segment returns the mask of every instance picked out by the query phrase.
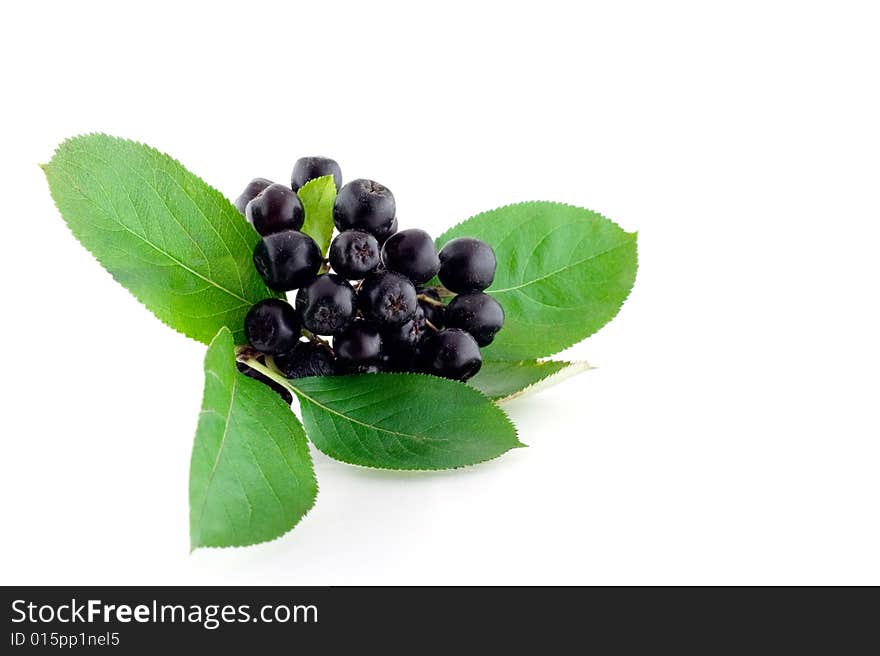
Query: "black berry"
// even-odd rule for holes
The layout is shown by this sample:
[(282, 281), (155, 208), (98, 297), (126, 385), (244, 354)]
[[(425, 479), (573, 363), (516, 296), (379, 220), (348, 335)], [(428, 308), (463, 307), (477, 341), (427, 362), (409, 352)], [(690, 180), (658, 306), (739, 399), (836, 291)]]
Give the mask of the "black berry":
[(471, 292), (456, 296), (446, 308), (445, 319), (446, 326), (463, 329), (472, 335), (481, 347), (489, 345), (503, 325), (504, 321), (504, 312), (500, 304), (493, 297), (481, 292)]
[(333, 344), (338, 361), (343, 366), (348, 367), (374, 365), (379, 362), (382, 348), (382, 340), (377, 329), (364, 321), (358, 321), (351, 324), (343, 331), (334, 337)]
[(335, 160), (329, 158), (317, 156), (299, 158), (294, 165), (291, 177), (291, 188), (295, 191), (302, 187), (310, 180), (328, 175), (332, 175), (336, 186), (338, 190), (342, 185), (342, 178), (340, 166)]
[(382, 331), (383, 341), (389, 351), (393, 349), (402, 350), (414, 350), (421, 340), (427, 329), (424, 311), (420, 306), (417, 306), (413, 317), (401, 325), (387, 327)]
[(334, 274), (322, 274), (307, 286), (301, 288), (297, 293), (295, 302), (297, 310), (301, 315), (303, 326), (317, 335), (332, 335), (341, 331), (353, 320), (356, 308), (356, 298), (355, 291), (347, 281)]
[(288, 404), (292, 403), (292, 395), (289, 390), (272, 379), (242, 362), (235, 362), (239, 372), (268, 386), (280, 396)]
[[(503, 309), (496, 299), (483, 293), (494, 281), (497, 263), (492, 247), (476, 238), (464, 237), (450, 240), (439, 253), (429, 234), (417, 228), (398, 231), (395, 198), (389, 189), (374, 181), (360, 178), (343, 185), (339, 163), (324, 157), (302, 157), (294, 164), (289, 188), (259, 177), (252, 180), (235, 202), (262, 237), (253, 254), (254, 265), (269, 287), (278, 291), (297, 290), (294, 307), (279, 300), (265, 300), (252, 307), (245, 320), (245, 335), (253, 347), (246, 357), (274, 367), (288, 378), (388, 371), (421, 372), (466, 381), (482, 368), (481, 347), (491, 344), (506, 320)], [(339, 234), (332, 240), (326, 260), (314, 239), (301, 232), (305, 216), (297, 191), (312, 180), (331, 175), (337, 190), (332, 219)], [(291, 392), (251, 366), (239, 363), (239, 371), (265, 383), (291, 403)], [(314, 336), (333, 336), (326, 342)], [(311, 339), (302, 342), (301, 332)]]
[(346, 184), (340, 189), (334, 204), (333, 215), (336, 228), (341, 232), (352, 229), (359, 229), (369, 232), (375, 236), (385, 235), (390, 229), (395, 217), (396, 207), (394, 197), (390, 190), (375, 181), (363, 179), (357, 179)]
[(286, 353), (293, 349), (300, 337), (300, 322), (296, 312), (287, 302), (279, 299), (265, 299), (253, 305), (245, 317), (244, 328), (246, 338), (252, 347), (265, 354), (276, 355)]
[(396, 233), (389, 237), (382, 247), (381, 257), (386, 269), (400, 273), (407, 277), (414, 283), (418, 284), (426, 282), (434, 277), (440, 269), (440, 261), (433, 240), (427, 232), (419, 229), (408, 229)]
[(439, 257), (441, 264), (439, 272), (439, 279), (447, 289), (457, 293), (463, 293), (471, 291), (481, 291), (489, 287), (494, 279), (496, 268), (496, 257), (491, 247), (483, 241), (467, 237), (462, 237), (451, 240), (440, 250)]
[(419, 346), (428, 330), (425, 320), (425, 316), (421, 307), (417, 307), (415, 314), (410, 320), (398, 326), (388, 327), (382, 330), (383, 352), (383, 363), (390, 369), (400, 371), (409, 371), (415, 368), (416, 358)]
[(431, 335), (425, 342), (420, 351), (420, 359), (424, 371), (437, 376), (459, 380), (467, 380), (478, 372), (482, 364), (482, 359), (479, 347), (473, 337), (468, 333), (460, 329), (450, 328)]
[(399, 274), (392, 272), (373, 273), (365, 279), (358, 293), (358, 306), (365, 318), (381, 326), (390, 326), (403, 324), (414, 315), (417, 305), (417, 301), (415, 287), (409, 279)]
[(277, 291), (288, 291), (302, 287), (315, 278), (322, 263), (322, 256), (319, 248), (312, 238), (305, 234), (294, 230), (289, 230), (264, 236), (254, 250), (253, 261), (258, 272), (270, 288)]
[(395, 218), (388, 228), (384, 231), (377, 234), (375, 234), (377, 241), (381, 247), (389, 237), (397, 233), (398, 229), (398, 221), (396, 217)]
[(255, 178), (246, 186), (243, 192), (239, 195), (234, 204), (240, 213), (244, 215), (246, 212), (246, 207), (249, 202), (273, 182), (264, 178)]
[(286, 230), (298, 230), (302, 227), (304, 220), (304, 210), (297, 194), (288, 187), (280, 184), (271, 184), (264, 189), (246, 205), (246, 216), (260, 235), (266, 235)]
[(329, 261), (331, 266), (336, 273), (350, 279), (361, 279), (376, 269), (380, 262), (380, 254), (379, 245), (375, 237), (369, 233), (358, 230), (348, 230), (337, 235), (331, 244), (329, 251)]
[(299, 341), (289, 353), (275, 357), (274, 362), (281, 374), (287, 378), (291, 379), (315, 376), (330, 376), (338, 373), (333, 352), (328, 346), (311, 342)]

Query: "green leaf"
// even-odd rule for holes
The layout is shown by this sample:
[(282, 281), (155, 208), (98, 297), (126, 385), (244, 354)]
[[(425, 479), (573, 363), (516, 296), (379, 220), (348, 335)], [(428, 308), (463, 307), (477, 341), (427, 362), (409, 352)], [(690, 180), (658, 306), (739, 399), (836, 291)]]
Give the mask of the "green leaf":
[(404, 470), (433, 470), (459, 467), (489, 460), (523, 444), (519, 442), (515, 428), (501, 409), (479, 391), (458, 382), (420, 374), (374, 374), (322, 377), (288, 380), (251, 359), (248, 364), (284, 385), (299, 397), (303, 420), (310, 440), (326, 455), (347, 463), (378, 468)]
[(494, 248), (498, 263), (496, 277), (488, 292), (502, 304), (506, 316), (505, 325), (492, 344), (484, 350), (484, 358), (499, 360), (528, 360), (551, 355), (572, 345), (596, 332), (616, 315), (633, 286), (637, 267), (636, 234), (626, 232), (613, 222), (590, 210), (552, 202), (527, 202), (503, 207), (477, 215), (452, 228), (437, 239), (438, 248), (454, 237), (469, 236), (484, 240)]
[(332, 174), (308, 181), (297, 192), (305, 212), (305, 220), (302, 231), (311, 236), (319, 246), (324, 256), (328, 251), (334, 226), (333, 219), (333, 207), (337, 191)]
[(62, 143), (49, 163), (43, 166), (53, 199), (75, 237), (83, 244), (114, 278), (166, 324), (192, 338), (208, 344), (221, 327), (228, 327), (240, 343), (244, 341), (242, 325), (247, 310), (257, 301), (273, 295), (256, 272), (252, 262), (252, 251), (259, 237), (227, 199), (167, 155), (139, 143), (99, 134), (75, 137)]
[(234, 342), (231, 332), (224, 328), (220, 330), (208, 349), (205, 361), (205, 386), (203, 403), (193, 449), (190, 473), (190, 531), (192, 548), (205, 547), (243, 546), (277, 538), (293, 528), (315, 503), (317, 485), (306, 439), (302, 427), (285, 402), (270, 388), (238, 372), (235, 365)]
[(309, 378), (293, 381), (291, 387), (300, 399), (304, 424), (313, 443), (327, 455), (349, 463), (388, 469), (445, 469), (474, 464), (494, 458), (515, 447), (521, 446), (514, 427), (505, 414), (486, 397), (462, 384), (434, 377), (414, 374), (366, 374), (357, 376)]
[(593, 368), (585, 362), (545, 361), (502, 361), (484, 360), (479, 373), (467, 382), (497, 402), (505, 402), (559, 383), (568, 378)]

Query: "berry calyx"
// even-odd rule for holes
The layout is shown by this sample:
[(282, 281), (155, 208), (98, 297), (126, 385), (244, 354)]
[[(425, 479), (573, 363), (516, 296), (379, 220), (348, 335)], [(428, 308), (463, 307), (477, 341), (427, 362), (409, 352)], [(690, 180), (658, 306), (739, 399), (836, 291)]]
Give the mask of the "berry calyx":
[(390, 230), (396, 214), (396, 206), (394, 197), (390, 190), (377, 182), (365, 179), (356, 179), (344, 185), (339, 191), (334, 203), (333, 214), (335, 227), (341, 232), (352, 229), (360, 229), (377, 236), (384, 235)]
[(460, 329), (454, 328), (448, 328), (440, 331), (430, 336), (420, 350), (420, 359), (423, 370), (427, 373), (438, 376), (463, 381), (469, 379), (481, 369), (482, 359), (478, 344), (470, 334)]
[(504, 311), (496, 299), (489, 295), (481, 292), (471, 292), (456, 296), (449, 304), (446, 309), (445, 316), (446, 326), (463, 329), (472, 335), (481, 347), (489, 345), (503, 325), (504, 321)]
[(382, 262), (388, 270), (398, 272), (407, 277), (415, 284), (425, 283), (437, 275), (440, 268), (440, 261), (433, 240), (426, 231), (418, 229), (407, 229), (392, 235), (384, 243), (381, 253)]
[(462, 237), (451, 240), (440, 250), (439, 257), (441, 264), (438, 276), (440, 280), (446, 288), (455, 293), (464, 293), (474, 291), (482, 291), (490, 286), (494, 279), (497, 264), (494, 252), (489, 245), (478, 239), (467, 237)]
[(296, 295), (295, 306), (301, 317), (303, 326), (317, 335), (332, 335), (342, 331), (354, 318), (356, 307), (356, 294), (351, 285), (343, 278), (334, 274), (323, 274), (316, 277), (310, 284), (299, 289)]
[(293, 168), (291, 176), (291, 188), (295, 191), (302, 187), (310, 180), (329, 175), (333, 176), (335, 186), (338, 190), (342, 185), (342, 176), (339, 164), (334, 160), (329, 158), (317, 156), (301, 157), (296, 162)]
[(278, 299), (265, 299), (253, 305), (245, 317), (244, 328), (245, 336), (250, 345), (256, 350), (269, 355), (278, 355), (286, 353), (293, 349), (300, 337), (300, 321), (294, 309), (285, 301)]
[(348, 230), (337, 235), (331, 244), (329, 252), (329, 262), (334, 272), (351, 280), (363, 279), (366, 275), (374, 271), (380, 263), (380, 251), (378, 242), (372, 234), (359, 230)]
[(304, 233), (292, 229), (267, 235), (260, 240), (254, 250), (253, 259), (256, 269), (269, 288), (278, 291), (288, 291), (302, 287), (314, 279), (320, 269), (322, 262), (320, 249), (312, 238)]
[(365, 318), (380, 326), (391, 326), (403, 324), (413, 316), (416, 310), (417, 304), (416, 292), (413, 283), (406, 277), (397, 273), (387, 271), (373, 274), (365, 278), (358, 293), (358, 306)]
[(247, 220), (252, 224), (259, 234), (266, 235), (286, 230), (299, 230), (304, 222), (304, 210), (300, 200), (296, 193), (288, 187), (280, 184), (270, 184), (246, 204), (245, 212)]

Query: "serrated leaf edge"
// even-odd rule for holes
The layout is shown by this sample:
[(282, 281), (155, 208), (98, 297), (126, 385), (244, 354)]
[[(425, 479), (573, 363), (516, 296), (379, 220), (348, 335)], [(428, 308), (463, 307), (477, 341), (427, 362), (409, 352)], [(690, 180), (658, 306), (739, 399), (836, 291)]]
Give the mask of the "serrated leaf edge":
[[(240, 544), (220, 545), (194, 545), (190, 544), (190, 555), (198, 549), (211, 549), (215, 550), (234, 549), (241, 549), (269, 543), (278, 540), (292, 532), (306, 517), (314, 508), (320, 493), (320, 485), (315, 475), (315, 494), (310, 504), (296, 522), (285, 531), (277, 536), (264, 540)], [(232, 334), (230, 330), (225, 326), (220, 328), (209, 346), (213, 345), (215, 341), (222, 336), (224, 332)], [(306, 447), (306, 458), (313, 472), (315, 469), (313, 460), (311, 456), (310, 450)], [(274, 395), (277, 402), (282, 404), (290, 412), (290, 407), (278, 396)], [(307, 434), (299, 419), (294, 415), (293, 420), (300, 424), (303, 434)], [(244, 376), (244, 374), (236, 370), (235, 377)], [(201, 413), (204, 409), (200, 409), (199, 418), (201, 418)], [(230, 401), (230, 410), (227, 412), (231, 412), (232, 404)]]
[[(619, 229), (627, 236), (631, 237), (635, 253), (635, 269), (633, 273), (633, 282), (616, 310), (599, 329), (587, 335), (579, 341), (571, 343), (555, 352), (558, 353), (570, 347), (583, 341), (601, 330), (617, 317), (631, 295), (638, 277), (639, 265), (638, 240), (638, 231), (628, 232), (618, 223), (599, 212), (582, 206), (555, 201), (541, 200), (531, 200), (505, 204), (496, 208), (479, 212), (455, 224), (443, 232), (440, 236), (435, 239), (435, 245), (439, 251), (449, 238), (444, 239), (445, 235), (471, 220), (476, 219), (490, 213), (514, 207), (533, 205), (548, 205), (586, 211), (599, 217)], [(492, 357), (496, 360), (507, 362), (517, 362), (523, 359), (511, 359)], [(553, 353), (536, 356), (541, 358), (552, 357)], [(491, 295), (494, 291), (491, 286), (484, 292)]]
[(448, 233), (469, 221), (490, 213), (514, 207), (533, 205), (549, 205), (587, 211), (607, 221), (628, 235), (637, 236), (637, 231), (633, 232), (627, 232), (620, 224), (597, 211), (578, 205), (556, 201), (542, 200), (528, 200), (510, 203), (476, 213), (460, 221), (444, 231), (435, 241), (438, 246), (442, 247), (440, 240)]
[[(293, 393), (301, 404), (303, 398), (316, 406), (352, 422), (369, 428), (391, 433), (396, 433), (390, 430), (368, 425), (328, 408), (293, 385), (290, 379), (286, 379), (277, 372), (252, 358), (247, 358), (240, 361), (264, 374), (283, 386)], [(506, 451), (497, 456), (454, 467), (433, 468), (427, 467), (402, 468), (396, 467), (379, 467), (354, 462), (324, 453), (329, 457), (345, 464), (373, 470), (388, 471), (423, 472), (450, 471), (474, 466), (496, 459), (508, 452)], [(478, 389), (459, 383), (469, 390), (476, 393), (498, 409), (504, 421), (513, 430), (515, 443), (508, 451), (518, 448), (524, 448), (528, 446), (519, 439), (519, 433), (515, 424), (497, 403)], [(401, 377), (423, 377), (431, 379), (437, 378), (426, 374), (413, 372), (411, 373), (392, 373), (354, 374), (359, 376), (382, 377), (386, 376)], [(325, 452), (312, 441), (321, 453)], [(399, 434), (408, 438), (413, 436), (406, 434)]]
[[(298, 198), (302, 201), (301, 191), (308, 189), (311, 186), (316, 186), (319, 181), (324, 181), (328, 179), (333, 179), (333, 175), (327, 175), (309, 180), (301, 187), (296, 192)], [(322, 257), (326, 257), (333, 236), (333, 226), (331, 226), (330, 233), (330, 240), (328, 241), (327, 248), (322, 249)], [(304, 220), (308, 220), (307, 215)], [(309, 236), (314, 239), (314, 236), (310, 235)], [(338, 194), (338, 189), (335, 190)], [(334, 190), (335, 188), (335, 181), (334, 183)]]
[[(76, 135), (64, 139), (54, 150), (49, 162), (38, 164), (48, 181), (48, 171), (53, 161), (65, 144), (80, 139), (91, 137), (101, 137), (120, 142), (125, 142), (142, 147), (169, 159), (176, 165), (196, 178), (211, 191), (227, 202), (232, 204), (224, 194), (187, 168), (177, 159), (161, 150), (140, 141), (116, 136), (101, 132), (90, 132)], [(65, 226), (75, 241), (81, 245), (102, 270), (109, 274), (113, 280), (161, 323), (175, 332), (201, 344), (211, 344), (201, 340), (178, 327), (170, 324), (160, 317), (144, 300), (125, 285), (114, 273), (107, 269), (93, 251), (80, 242), (60, 208), (51, 184), (49, 184), (50, 197)], [(268, 297), (278, 297), (282, 296), (267, 287)], [(236, 209), (236, 214), (240, 216)]]

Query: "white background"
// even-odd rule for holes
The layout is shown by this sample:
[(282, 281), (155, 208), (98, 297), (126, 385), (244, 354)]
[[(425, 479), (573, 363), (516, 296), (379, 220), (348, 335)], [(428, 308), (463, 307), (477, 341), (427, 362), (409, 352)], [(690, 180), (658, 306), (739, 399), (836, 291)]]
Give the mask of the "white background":
[[(307, 3), (14, 3), (5, 9), (0, 46), (2, 73), (3, 322), (0, 582), (5, 583), (283, 583), (880, 584), (878, 373), (878, 277), (880, 122), (878, 19), (868, 2), (604, 3), (602, 9), (574, 3), (353, 3)], [(168, 152), (231, 197), (254, 175), (284, 180), (298, 155), (319, 153), (337, 157), (347, 178), (373, 177), (394, 189), (402, 225), (436, 233), (478, 211), (518, 200), (552, 199), (594, 208), (639, 233), (640, 269), (634, 292), (612, 324), (564, 354), (600, 368), (508, 407), (528, 447), (469, 470), (432, 474), (385, 473), (346, 466), (314, 453), (320, 489), (317, 505), (293, 533), (261, 547), (188, 553), (187, 475), (201, 395), (203, 347), (169, 330), (131, 298), (73, 239), (53, 206), (39, 167), (63, 138), (92, 130), (136, 138)]]

